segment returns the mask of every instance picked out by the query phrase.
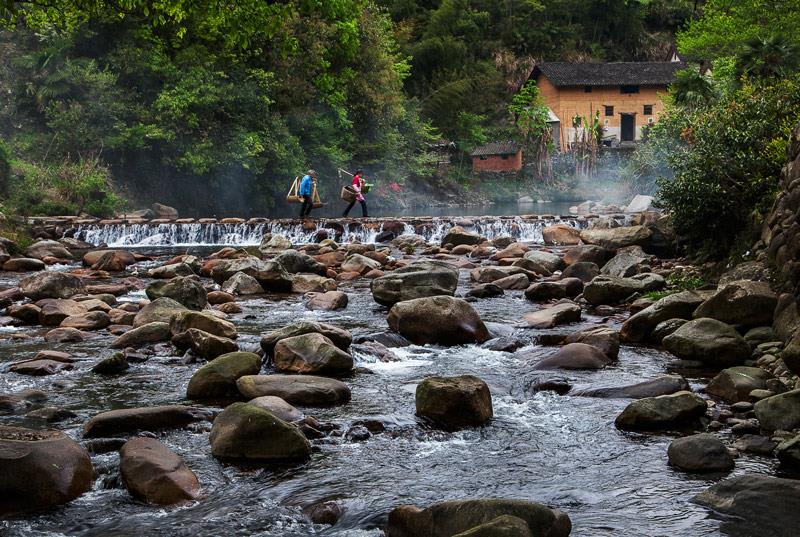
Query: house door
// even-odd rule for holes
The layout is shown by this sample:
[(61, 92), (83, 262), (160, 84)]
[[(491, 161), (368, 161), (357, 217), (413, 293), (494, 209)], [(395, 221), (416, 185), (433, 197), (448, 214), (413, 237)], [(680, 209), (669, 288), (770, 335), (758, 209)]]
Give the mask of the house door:
[(635, 115), (631, 114), (621, 114), (621, 142), (630, 142), (635, 141)]

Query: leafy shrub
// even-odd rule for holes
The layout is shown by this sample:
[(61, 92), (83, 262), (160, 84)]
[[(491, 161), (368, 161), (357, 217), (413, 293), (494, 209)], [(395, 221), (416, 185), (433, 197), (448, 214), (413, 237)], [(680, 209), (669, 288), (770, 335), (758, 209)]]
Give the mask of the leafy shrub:
[(10, 151), (1, 138), (0, 141), (0, 195), (6, 196), (8, 192), (8, 188), (11, 177), (11, 155)]

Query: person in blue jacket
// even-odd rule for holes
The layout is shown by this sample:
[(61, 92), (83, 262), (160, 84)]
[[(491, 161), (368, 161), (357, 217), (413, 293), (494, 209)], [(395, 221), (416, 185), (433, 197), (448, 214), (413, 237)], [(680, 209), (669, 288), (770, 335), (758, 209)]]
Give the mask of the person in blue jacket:
[(313, 207), (313, 190), (317, 180), (317, 173), (311, 168), (301, 180), (298, 196), (299, 195), (302, 203), (300, 211), (300, 218), (302, 219), (308, 217)]

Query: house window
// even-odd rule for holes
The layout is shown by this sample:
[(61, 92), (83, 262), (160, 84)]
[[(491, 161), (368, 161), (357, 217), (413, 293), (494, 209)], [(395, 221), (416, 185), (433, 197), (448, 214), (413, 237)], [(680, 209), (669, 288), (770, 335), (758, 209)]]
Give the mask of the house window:
[(653, 105), (643, 105), (643, 114), (646, 115), (652, 115), (653, 113)]
[(507, 160), (508, 159), (508, 155), (507, 154), (503, 154), (502, 156), (501, 154), (501, 158), (504, 160)]
[(613, 116), (614, 114), (614, 107), (612, 106), (604, 106), (605, 112), (604, 110), (604, 115), (607, 116)]
[(487, 160), (487, 157), (485, 156), (481, 156), (480, 155), (479, 160)]
[(592, 87), (590, 86), (585, 86), (584, 89), (584, 93), (591, 93), (592, 91)]
[(623, 94), (632, 94), (639, 93), (639, 86), (637, 85), (624, 85), (620, 86), (620, 92)]

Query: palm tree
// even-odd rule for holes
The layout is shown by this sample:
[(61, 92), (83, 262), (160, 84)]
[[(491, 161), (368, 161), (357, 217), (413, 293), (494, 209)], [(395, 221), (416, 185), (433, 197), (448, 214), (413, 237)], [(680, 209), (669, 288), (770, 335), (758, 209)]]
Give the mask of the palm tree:
[(781, 77), (795, 69), (798, 65), (798, 55), (800, 51), (797, 46), (781, 35), (772, 35), (766, 38), (756, 37), (747, 40), (738, 56), (736, 65), (738, 78), (745, 76), (764, 79)]
[(710, 81), (695, 68), (688, 68), (677, 71), (674, 82), (669, 87), (670, 92), (673, 96), (675, 103), (686, 108), (695, 108), (703, 106), (714, 100), (715, 96), (715, 91)]

